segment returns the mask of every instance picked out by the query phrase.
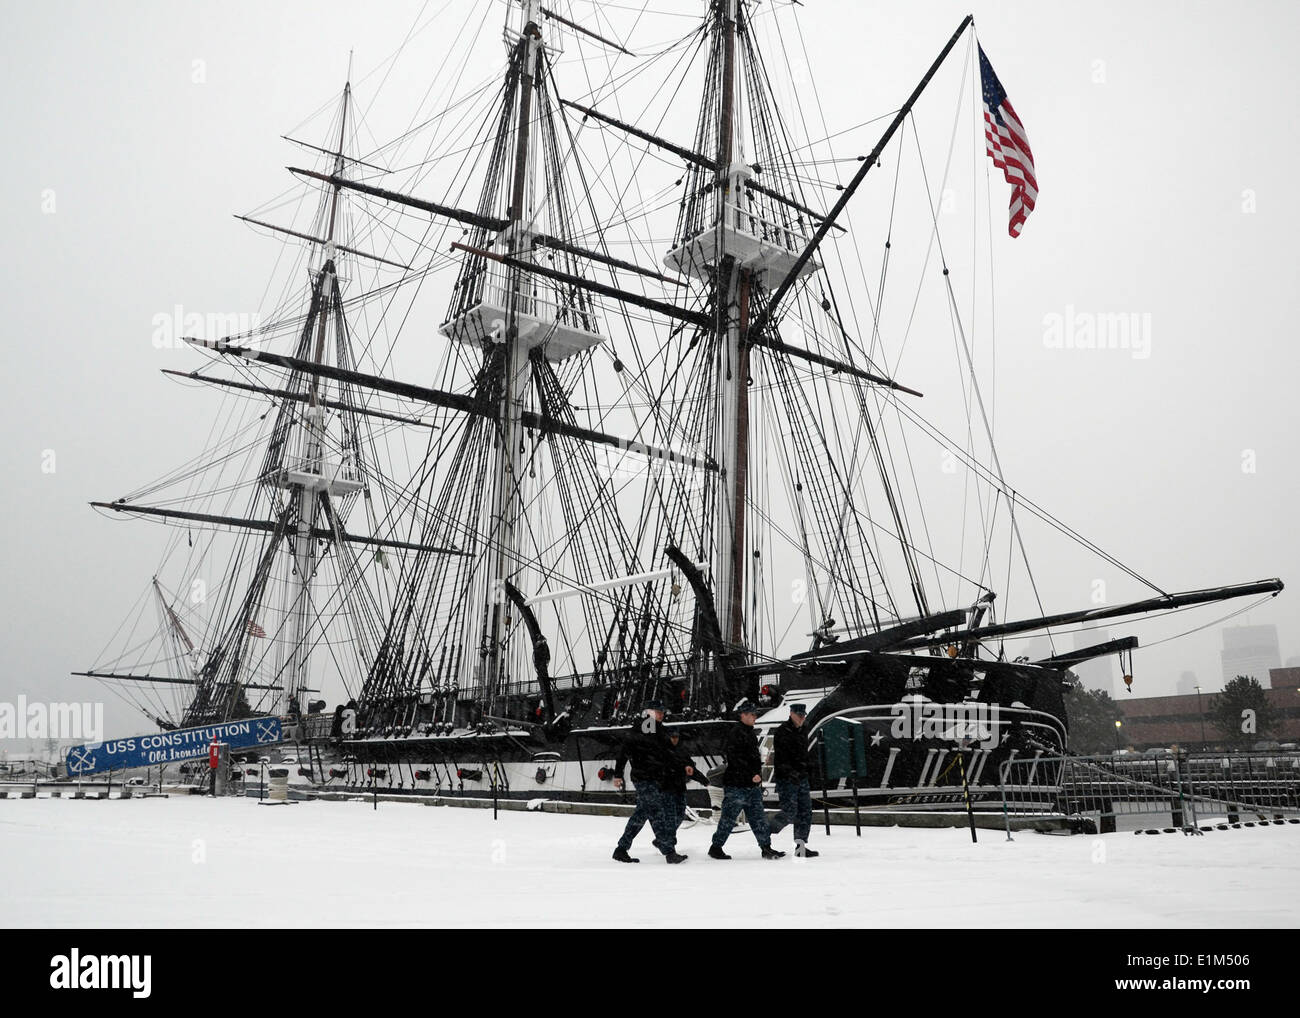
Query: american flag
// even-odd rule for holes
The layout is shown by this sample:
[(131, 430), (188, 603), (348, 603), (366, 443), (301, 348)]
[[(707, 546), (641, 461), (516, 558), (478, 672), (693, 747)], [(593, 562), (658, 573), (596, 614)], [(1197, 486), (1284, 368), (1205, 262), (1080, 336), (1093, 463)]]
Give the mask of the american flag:
[(250, 636), (261, 638), (265, 638), (266, 634), (264, 629), (251, 619), (247, 621), (247, 631)]
[(987, 153), (1013, 188), (1009, 210), (1009, 235), (1014, 238), (1019, 236), (1027, 216), (1035, 207), (1037, 192), (1036, 176), (1031, 152), (1024, 127), (1007, 98), (1006, 93), (981, 46), (979, 56), (982, 86)]

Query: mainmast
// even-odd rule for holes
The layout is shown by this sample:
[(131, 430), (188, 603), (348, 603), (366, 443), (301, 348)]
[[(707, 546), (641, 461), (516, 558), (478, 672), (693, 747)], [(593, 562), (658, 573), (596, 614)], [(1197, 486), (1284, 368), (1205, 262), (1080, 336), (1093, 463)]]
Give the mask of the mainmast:
[[(478, 215), (438, 207), (438, 211), (474, 225), (473, 243), (455, 245), (469, 254), (454, 289), (452, 306), (440, 331), (448, 338), (483, 349), (482, 396), (494, 409), (494, 435), (486, 473), (482, 532), (486, 541), (484, 566), (475, 587), (482, 607), (472, 620), (478, 645), (478, 665), (473, 684), (489, 705), (508, 678), (507, 652), (511, 634), (510, 584), (519, 587), (521, 563), (526, 562), (525, 477), (529, 467), (525, 452), (534, 396), (545, 384), (550, 368), (542, 362), (559, 363), (601, 343), (590, 297), (546, 276), (547, 267), (536, 264), (535, 246), (545, 243), (552, 259), (555, 250), (581, 251), (566, 240), (563, 216), (566, 205), (563, 182), (554, 175), (558, 165), (545, 159), (555, 151), (553, 112), (545, 93), (548, 53), (540, 26), (543, 12), (537, 0), (522, 0), (522, 26), (517, 36), (506, 34), (511, 50), (497, 143), (487, 160), (488, 171)], [(540, 204), (535, 197), (535, 177), (541, 174), (546, 185)], [(550, 234), (540, 221), (549, 217)]]
[(736, 258), (727, 235), (739, 210), (730, 208), (753, 171), (742, 163), (734, 162), (735, 84), (735, 35), (739, 0), (729, 0), (718, 6), (723, 49), (722, 95), (715, 185), (718, 193), (717, 218), (719, 260), (716, 281), (719, 298), (721, 352), (718, 365), (718, 384), (724, 488), (717, 504), (718, 562), (716, 572), (720, 632), (735, 648), (743, 645), (745, 550), (745, 520), (748, 455), (748, 381), (749, 375), (747, 335), (751, 281), (751, 270)]
[[(523, 510), (522, 499), (523, 445), (520, 421), (528, 394), (531, 372), (527, 347), (521, 342), (520, 315), (521, 292), (530, 282), (520, 268), (510, 268), (506, 321), (493, 323), (500, 349), (499, 441), (497, 445), (490, 538), (491, 584), (483, 649), (487, 652), (485, 680), (491, 690), (504, 679), (509, 604), (505, 588), (520, 559), (520, 525)], [(520, 44), (517, 129), (508, 224), (500, 238), (506, 253), (522, 262), (532, 260), (528, 215), (532, 200), (528, 168), (533, 89), (542, 44), (536, 0), (525, 0)]]
[[(803, 206), (755, 183), (757, 169), (746, 161), (739, 126), (744, 122), (738, 96), (740, 42), (745, 39), (747, 14), (742, 0), (712, 0), (714, 42), (704, 112), (697, 130), (697, 147), (689, 173), (713, 194), (706, 214), (698, 191), (691, 191), (679, 228), (678, 243), (664, 259), (667, 266), (712, 286), (716, 363), (714, 367), (714, 453), (720, 468), (720, 480), (713, 506), (713, 590), (721, 637), (735, 652), (746, 645), (746, 520), (748, 493), (750, 348), (756, 341), (750, 330), (751, 308), (764, 290), (791, 270), (805, 239), (793, 226), (788, 212)], [(817, 270), (819, 264), (810, 259), (797, 270), (800, 276)], [(749, 103), (765, 103), (768, 97), (749, 95)], [(774, 211), (773, 201), (783, 203), (784, 211)]]

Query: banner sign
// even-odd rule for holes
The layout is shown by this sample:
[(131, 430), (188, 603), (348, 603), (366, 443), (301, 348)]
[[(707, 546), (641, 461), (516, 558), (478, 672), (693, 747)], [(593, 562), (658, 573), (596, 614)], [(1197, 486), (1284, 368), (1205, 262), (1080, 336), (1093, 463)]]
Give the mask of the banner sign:
[(228, 744), (232, 750), (277, 743), (282, 740), (281, 722), (277, 717), (256, 717), (218, 724), (162, 732), (77, 746), (70, 749), (66, 757), (68, 775), (86, 775), (105, 771), (164, 764), (204, 757), (213, 741)]

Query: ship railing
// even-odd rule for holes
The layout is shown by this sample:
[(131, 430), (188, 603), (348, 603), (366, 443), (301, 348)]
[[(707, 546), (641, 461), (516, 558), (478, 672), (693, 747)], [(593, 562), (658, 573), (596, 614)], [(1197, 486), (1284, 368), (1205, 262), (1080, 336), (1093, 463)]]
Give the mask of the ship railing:
[(317, 460), (304, 454), (285, 458), (284, 468), (287, 473), (298, 473), (321, 477), (331, 483), (342, 481), (352, 483), (359, 483), (361, 478), (350, 455), (346, 455), (340, 459), (331, 459), (327, 452)]
[(517, 272), (499, 262), (490, 262), (485, 265), (479, 291), (482, 302), (507, 311), (513, 306), (517, 314), (528, 316), (542, 323), (556, 323), (593, 333), (598, 331), (595, 321), (583, 305), (575, 292), (573, 299), (563, 303), (559, 300), (553, 287), (527, 272)]
[(763, 241), (774, 244), (792, 253), (800, 253), (811, 240), (811, 233), (805, 233), (784, 215), (754, 201), (747, 207), (728, 202), (724, 207), (730, 225), (735, 229)]
[(301, 734), (304, 741), (310, 741), (326, 739), (331, 735), (334, 717), (332, 713), (318, 713), (308, 715), (301, 719)]
[(999, 766), (999, 783), (1009, 838), (1011, 817), (1039, 813), (1061, 814), (1075, 821), (1072, 830), (1105, 833), (1120, 831), (1183, 831), (1190, 834), (1242, 825), (1300, 823), (1300, 755), (1275, 752), (1192, 753), (1180, 751), (1148, 754), (1123, 754), (1084, 756), (1014, 756)]
[[(689, 678), (689, 662), (673, 660), (651, 666), (654, 673), (648, 673), (644, 668), (633, 666), (625, 668), (605, 668), (599, 675), (600, 688), (680, 681)], [(558, 692), (593, 687), (594, 672), (577, 672), (549, 677), (552, 689)], [(540, 694), (540, 684), (536, 678), (509, 681), (497, 687), (497, 695), (504, 697)]]

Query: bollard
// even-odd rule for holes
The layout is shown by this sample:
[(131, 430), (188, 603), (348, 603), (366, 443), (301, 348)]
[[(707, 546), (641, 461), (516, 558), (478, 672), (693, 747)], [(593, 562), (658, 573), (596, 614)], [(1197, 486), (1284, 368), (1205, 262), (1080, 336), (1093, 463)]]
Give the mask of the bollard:
[(1099, 801), (1100, 811), (1100, 825), (1099, 830), (1101, 834), (1111, 833), (1115, 833), (1117, 829), (1116, 819), (1113, 802), (1110, 798), (1104, 798)]
[(829, 804), (829, 796), (827, 770), (826, 745), (824, 736), (820, 745), (823, 781), (823, 807), (825, 831), (826, 836), (830, 837)]
[[(1199, 833), (1199, 823), (1196, 813), (1196, 804), (1194, 794), (1184, 794), (1184, 780), (1181, 754), (1175, 756), (1173, 763), (1180, 804), (1186, 804), (1187, 811), (1190, 815), (1190, 824), (1183, 825), (1194, 832)], [(1191, 783), (1191, 771), (1189, 767), (1187, 781)], [(1189, 789), (1189, 793), (1194, 793), (1194, 789)]]
[(860, 806), (858, 794), (858, 778), (856, 764), (856, 752), (855, 729), (851, 726), (848, 731), (849, 737), (849, 752), (851, 764), (851, 776), (854, 801), (855, 823), (857, 836), (861, 837), (861, 825)]
[(264, 784), (266, 791), (266, 798), (259, 800), (258, 805), (291, 805), (296, 804), (296, 800), (292, 800), (289, 796), (289, 772), (287, 767), (276, 766), (269, 769), (268, 779)]

